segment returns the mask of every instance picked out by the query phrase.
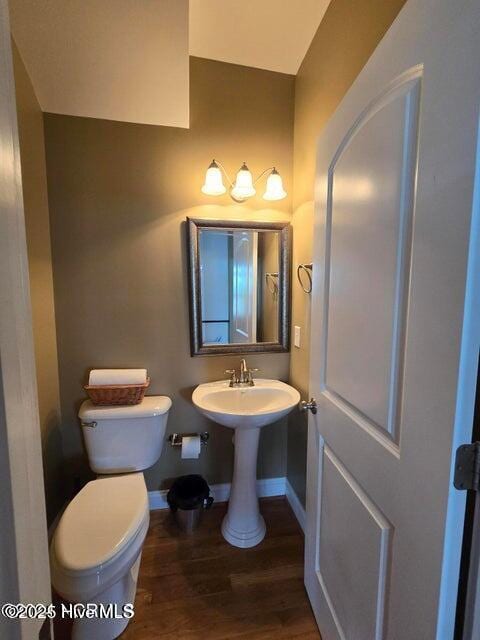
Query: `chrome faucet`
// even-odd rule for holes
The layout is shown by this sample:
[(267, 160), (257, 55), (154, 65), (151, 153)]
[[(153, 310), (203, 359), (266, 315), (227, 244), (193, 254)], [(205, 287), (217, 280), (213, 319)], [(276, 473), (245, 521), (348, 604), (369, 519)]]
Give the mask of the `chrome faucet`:
[(254, 382), (252, 374), (258, 371), (257, 367), (249, 369), (244, 358), (242, 358), (240, 364), (240, 372), (237, 377), (237, 371), (234, 369), (227, 370), (224, 372), (230, 375), (230, 380), (229, 387), (246, 386), (254, 386)]
[(249, 372), (246, 362), (246, 361), (243, 357), (240, 362), (240, 372), (239, 381), (240, 383), (244, 383), (248, 382)]

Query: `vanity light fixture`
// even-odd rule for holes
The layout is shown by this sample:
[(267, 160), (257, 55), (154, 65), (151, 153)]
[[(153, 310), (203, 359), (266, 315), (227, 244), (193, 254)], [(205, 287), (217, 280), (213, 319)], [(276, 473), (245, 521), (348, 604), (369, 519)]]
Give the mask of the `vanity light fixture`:
[(227, 191), (223, 183), (221, 171), (217, 163), (213, 160), (207, 170), (205, 178), (205, 182), (201, 189), (203, 193), (207, 195), (211, 195), (215, 196), (224, 194)]
[(284, 199), (287, 194), (283, 187), (282, 179), (275, 167), (271, 167), (265, 170), (254, 180), (252, 175), (245, 162), (242, 165), (237, 173), (236, 178), (233, 184), (222, 164), (213, 159), (207, 170), (204, 184), (201, 189), (204, 194), (215, 196), (224, 194), (227, 190), (223, 183), (222, 171), (225, 176), (229, 184), (229, 192), (230, 196), (235, 202), (242, 203), (256, 194), (255, 186), (260, 179), (269, 172), (266, 188), (263, 198), (268, 201), (274, 201)]

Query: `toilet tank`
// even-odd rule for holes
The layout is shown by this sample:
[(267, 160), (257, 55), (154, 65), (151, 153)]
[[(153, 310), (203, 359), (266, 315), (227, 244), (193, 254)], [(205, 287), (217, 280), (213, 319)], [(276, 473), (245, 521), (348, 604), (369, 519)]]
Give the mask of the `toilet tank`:
[(91, 470), (99, 474), (110, 474), (134, 472), (146, 469), (153, 465), (159, 458), (162, 450), (169, 410), (171, 406), (171, 399), (165, 396), (147, 396), (140, 404), (131, 406), (95, 406), (89, 399), (80, 406), (79, 414), (84, 440)]

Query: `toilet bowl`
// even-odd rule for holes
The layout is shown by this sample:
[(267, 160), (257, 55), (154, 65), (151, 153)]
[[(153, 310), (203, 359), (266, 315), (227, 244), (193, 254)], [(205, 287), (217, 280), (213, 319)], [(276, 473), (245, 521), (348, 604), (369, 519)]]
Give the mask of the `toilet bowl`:
[[(57, 593), (67, 602), (80, 605), (75, 611), (94, 611), (94, 617), (74, 617), (72, 640), (112, 640), (122, 633), (131, 618), (132, 610), (126, 606), (134, 603), (143, 543), (149, 526), (148, 494), (142, 470), (154, 463), (160, 455), (165, 433), (167, 417), (171, 402), (168, 397), (146, 397), (140, 405), (125, 407), (95, 407), (88, 401), (83, 404), (79, 412), (86, 442), (90, 466), (103, 475), (85, 485), (69, 504), (62, 516), (53, 537), (50, 549), (52, 583)], [(68, 613), (74, 610), (67, 606)]]
[(126, 604), (132, 604), (134, 600), (142, 547), (148, 529), (149, 517), (147, 492), (142, 472), (121, 476), (105, 477), (89, 482), (68, 506), (60, 521), (51, 546), (51, 560), (52, 582), (55, 589), (64, 599), (72, 603), (94, 603), (114, 606), (107, 619), (76, 619), (72, 635), (75, 640), (112, 640), (124, 630), (130, 620), (124, 609)]

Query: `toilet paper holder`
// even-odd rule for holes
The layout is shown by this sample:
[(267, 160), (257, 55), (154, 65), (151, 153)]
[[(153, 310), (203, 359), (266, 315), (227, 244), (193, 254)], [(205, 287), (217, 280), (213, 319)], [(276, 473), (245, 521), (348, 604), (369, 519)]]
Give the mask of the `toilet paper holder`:
[(182, 441), (183, 437), (192, 437), (199, 436), (202, 445), (206, 445), (208, 441), (210, 436), (209, 432), (204, 432), (200, 433), (188, 433), (182, 434), (174, 433), (168, 436), (168, 441), (172, 447), (182, 447)]

